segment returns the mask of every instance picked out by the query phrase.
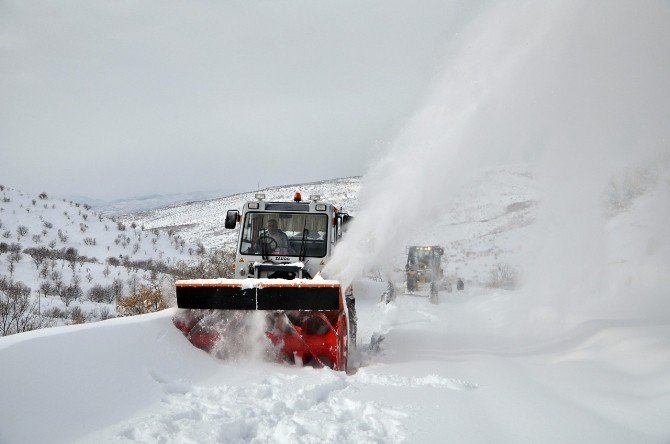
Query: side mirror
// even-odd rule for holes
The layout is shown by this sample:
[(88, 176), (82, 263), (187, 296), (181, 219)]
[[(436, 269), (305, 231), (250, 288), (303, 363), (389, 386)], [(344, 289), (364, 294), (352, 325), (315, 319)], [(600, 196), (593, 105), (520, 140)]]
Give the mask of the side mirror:
[(239, 211), (237, 210), (228, 210), (227, 213), (225, 220), (225, 224), (224, 225), (226, 229), (234, 229), (236, 226), (237, 222), (239, 218)]

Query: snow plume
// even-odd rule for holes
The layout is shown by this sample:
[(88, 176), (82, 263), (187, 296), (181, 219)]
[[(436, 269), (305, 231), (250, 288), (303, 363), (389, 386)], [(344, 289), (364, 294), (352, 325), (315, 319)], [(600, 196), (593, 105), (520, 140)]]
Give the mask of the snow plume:
[(325, 272), (347, 283), (369, 269), (384, 266), (392, 256), (403, 250), (407, 238), (446, 206), (462, 185), (480, 165), (493, 162), (500, 151), (527, 141), (518, 139), (530, 136), (529, 131), (518, 132), (524, 126), (519, 115), (510, 118), (510, 104), (501, 100), (501, 91), (510, 89), (519, 75), (541, 51), (540, 46), (556, 23), (560, 12), (544, 5), (530, 3), (524, 7), (500, 4), (486, 10), (450, 42), (447, 62), (422, 108), (416, 113), (389, 148), (388, 152), (366, 175), (359, 198), (360, 211)]
[[(542, 294), (543, 303), (568, 310), (575, 301), (597, 292), (606, 292), (613, 233), (626, 233), (629, 228), (611, 231), (615, 220), (604, 217), (603, 196), (615, 175), (627, 166), (644, 167), (655, 164), (663, 171), (662, 157), (669, 152), (667, 118), (670, 108), (670, 5), (666, 2), (503, 2), (487, 8), (449, 41), (445, 66), (424, 106), (418, 111), (390, 146), (387, 154), (367, 173), (360, 197), (360, 213), (325, 272), (348, 283), (369, 268), (382, 267), (389, 258), (403, 250), (407, 237), (445, 208), (481, 165), (532, 161), (542, 194), (535, 234), (529, 238), (525, 249), (526, 267), (522, 270), (528, 294)], [(657, 200), (646, 208), (652, 220), (668, 220), (667, 192), (657, 191)], [(658, 251), (653, 267), (668, 265), (665, 249)], [(662, 238), (663, 223), (647, 229), (652, 239)], [(661, 179), (658, 186), (668, 187)]]

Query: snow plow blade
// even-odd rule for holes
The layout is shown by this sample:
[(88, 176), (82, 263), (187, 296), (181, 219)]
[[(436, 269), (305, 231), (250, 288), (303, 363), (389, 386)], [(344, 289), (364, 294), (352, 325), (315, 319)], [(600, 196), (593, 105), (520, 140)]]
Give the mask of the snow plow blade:
[[(207, 321), (206, 317), (219, 310), (222, 314), (228, 312), (262, 310), (267, 312), (268, 325), (264, 335), (275, 348), (281, 361), (325, 367), (347, 371), (350, 322), (350, 311), (354, 307), (348, 307), (339, 281), (304, 279), (285, 280), (277, 279), (202, 279), (176, 281), (177, 306), (184, 310), (185, 316), (177, 316), (172, 320), (194, 346), (209, 352), (215, 352), (218, 342), (229, 340), (215, 326)], [(351, 332), (353, 342), (356, 332)]]
[(342, 308), (341, 292), (339, 282), (333, 281), (314, 282), (314, 280), (290, 280), (264, 279), (244, 280), (222, 279), (178, 280), (176, 286), (177, 304), (179, 308), (196, 309), (253, 310), (300, 310), (319, 311), (338, 310)]

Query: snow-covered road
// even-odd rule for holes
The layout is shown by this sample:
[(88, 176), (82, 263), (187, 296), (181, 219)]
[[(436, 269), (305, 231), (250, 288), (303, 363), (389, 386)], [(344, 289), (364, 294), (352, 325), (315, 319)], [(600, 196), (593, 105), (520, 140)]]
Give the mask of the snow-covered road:
[[(0, 442), (315, 442), (436, 442), (668, 442), (670, 430), (666, 420), (670, 407), (670, 325), (627, 321), (588, 321), (558, 336), (518, 334), (524, 330), (513, 325), (522, 321), (508, 310), (508, 317), (495, 316), (501, 307), (524, 294), (476, 289), (444, 294), (438, 306), (416, 296), (400, 296), (394, 304), (378, 304), (380, 285), (368, 281), (359, 296), (361, 367), (352, 375), (325, 369), (301, 368), (247, 358), (222, 362), (191, 346), (171, 322), (172, 310), (133, 318), (115, 319), (96, 324), (53, 329), (6, 337), (0, 343), (1, 372)], [(374, 333), (384, 336), (377, 351), (368, 349)]]

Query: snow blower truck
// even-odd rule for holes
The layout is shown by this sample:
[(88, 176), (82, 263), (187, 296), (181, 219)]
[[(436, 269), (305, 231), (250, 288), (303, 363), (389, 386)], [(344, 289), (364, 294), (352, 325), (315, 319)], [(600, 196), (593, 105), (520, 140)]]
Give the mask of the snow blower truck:
[(433, 304), (438, 302), (439, 289), (440, 283), (444, 277), (444, 273), (441, 264), (441, 259), (444, 253), (444, 249), (439, 246), (410, 246), (408, 249), (408, 254), (406, 266), (406, 287), (408, 292), (412, 294), (420, 290), (420, 287), (430, 284), (429, 299)]
[[(265, 313), (264, 334), (277, 360), (347, 371), (348, 359), (356, 343), (356, 324), (355, 301), (351, 287), (344, 289), (338, 281), (323, 279), (321, 273), (351, 217), (331, 204), (322, 202), (319, 196), (311, 196), (307, 202), (302, 200), (300, 193), (296, 193), (292, 201), (266, 202), (264, 194), (256, 194), (256, 200), (246, 203), (241, 210), (228, 210), (225, 221), (225, 228), (234, 229), (241, 223), (236, 250), (234, 279), (211, 279), (181, 280), (176, 282), (177, 306), (183, 310), (174, 319), (174, 323), (195, 346), (209, 352), (221, 342), (239, 340), (247, 331), (242, 324), (230, 320), (246, 313), (261, 311)], [(228, 319), (224, 327), (211, 317)]]

